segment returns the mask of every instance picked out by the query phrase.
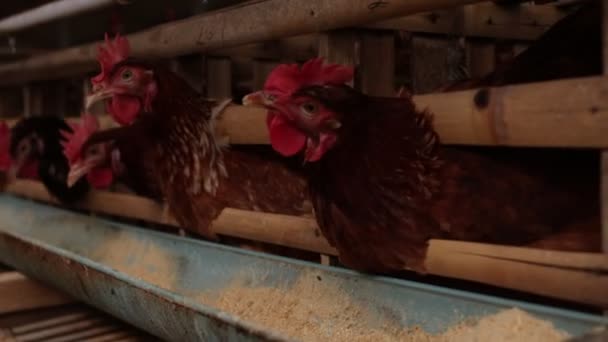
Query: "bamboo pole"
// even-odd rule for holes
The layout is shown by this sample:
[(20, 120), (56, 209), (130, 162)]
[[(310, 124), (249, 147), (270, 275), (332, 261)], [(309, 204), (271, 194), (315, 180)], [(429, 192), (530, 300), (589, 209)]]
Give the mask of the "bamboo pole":
[[(492, 88), (414, 96), (414, 101), (420, 109), (427, 109), (434, 114), (434, 125), (444, 144), (553, 147), (608, 148), (608, 100), (604, 94), (608, 93), (608, 77), (596, 76), (584, 78), (569, 79)], [(231, 105), (219, 116), (216, 128), (219, 136), (227, 136), (231, 144), (269, 144), (269, 139), (265, 121), (266, 109)], [(100, 116), (100, 126), (105, 129), (116, 125), (109, 116)], [(14, 125), (17, 119), (8, 119), (9, 126)], [(70, 117), (67, 121), (78, 120)]]
[[(131, 44), (133, 56), (151, 58), (168, 58), (189, 53), (202, 52), (257, 42), (363, 24), (404, 15), (478, 2), (483, 0), (407, 0), (389, 1), (351, 0), (335, 0), (330, 2), (323, 0), (255, 0), (223, 10), (216, 11), (161, 25), (128, 36)], [(25, 59), (21, 61), (0, 66), (0, 85), (18, 84), (33, 80), (51, 79), (64, 77), (94, 70), (96, 66), (95, 59), (99, 42), (95, 42)]]
[[(608, 148), (608, 99), (605, 95), (608, 91), (608, 78), (603, 76), (591, 77), (515, 85), (492, 88), (414, 96), (414, 101), (419, 109), (427, 109), (434, 114), (434, 125), (444, 144), (553, 147)], [(265, 121), (266, 109), (231, 105), (219, 116), (216, 128), (219, 136), (228, 136), (231, 144), (269, 144), (269, 139)], [(115, 126), (110, 117), (102, 116), (99, 121), (102, 128)], [(13, 125), (16, 119), (7, 120), (9, 125)], [(70, 117), (68, 121), (79, 119)]]
[(594, 77), (561, 80), (439, 94), (421, 95), (414, 98), (419, 109), (428, 108), (435, 116), (435, 127), (444, 142), (450, 144), (528, 146), (561, 147), (608, 147), (607, 129), (608, 99), (604, 94), (608, 91), (608, 79), (602, 76)]
[[(608, 255), (604, 254), (564, 252), (456, 241), (430, 240), (425, 264), (429, 274), (468, 280), (601, 307), (608, 308)], [(231, 236), (306, 250), (327, 255), (337, 255), (337, 251), (331, 247), (321, 234), (314, 220), (309, 218), (263, 213), (226, 208), (212, 224), (212, 231), (219, 235)], [(150, 200), (135, 196), (96, 191), (79, 207), (102, 213), (166, 224), (178, 225), (173, 219), (165, 220), (159, 215), (160, 207), (151, 207)], [(43, 201), (56, 203), (38, 181), (17, 180), (7, 186), (7, 192)]]
[[(494, 88), (415, 96), (414, 100), (419, 109), (429, 109), (434, 115), (435, 127), (444, 144), (558, 147), (607, 148), (608, 142), (608, 99), (605, 95), (608, 91), (608, 78), (600, 77), (561, 80), (500, 87)], [(264, 109), (236, 106), (229, 106), (219, 119), (218, 126), (218, 133), (229, 136), (232, 144), (269, 144), (269, 139), (265, 121), (266, 113)]]

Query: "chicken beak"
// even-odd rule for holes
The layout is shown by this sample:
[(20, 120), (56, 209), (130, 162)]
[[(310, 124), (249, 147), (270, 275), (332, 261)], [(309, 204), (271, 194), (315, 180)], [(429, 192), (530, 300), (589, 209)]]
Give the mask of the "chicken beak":
[(86, 97), (85, 102), (85, 111), (89, 111), (92, 106), (96, 103), (106, 99), (110, 98), (114, 95), (114, 91), (111, 89), (102, 89), (98, 91), (91, 94)]
[(93, 166), (93, 164), (89, 162), (84, 161), (80, 161), (70, 166), (70, 170), (67, 177), (67, 184), (69, 188), (70, 188), (91, 170)]
[(252, 106), (265, 107), (273, 104), (268, 100), (267, 101), (267, 97), (264, 92), (265, 91), (258, 91), (249, 94), (243, 97), (242, 102), (244, 106)]

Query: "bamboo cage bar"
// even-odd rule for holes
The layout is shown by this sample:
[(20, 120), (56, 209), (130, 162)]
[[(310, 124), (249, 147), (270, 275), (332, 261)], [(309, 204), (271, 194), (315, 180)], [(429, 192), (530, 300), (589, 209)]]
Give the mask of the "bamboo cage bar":
[[(444, 93), (438, 93), (414, 96), (414, 100), (419, 109), (427, 109), (434, 114), (435, 127), (444, 144), (519, 146), (541, 147), (608, 148), (608, 101), (605, 95), (608, 91), (608, 78), (600, 76), (571, 79)], [(226, 136), (231, 144), (269, 144), (269, 139), (265, 121), (266, 109), (231, 105), (220, 115), (216, 128), (220, 136)], [(116, 125), (108, 115), (101, 115), (99, 124), (103, 128), (112, 127)], [(7, 121), (11, 127), (17, 120), (12, 119)], [(78, 120), (70, 117), (67, 121)]]
[[(434, 114), (435, 127), (445, 144), (554, 147), (608, 148), (608, 142), (608, 99), (604, 95), (608, 90), (608, 78), (598, 76), (594, 77), (552, 81), (445, 93), (438, 93), (414, 96), (414, 100), (419, 109), (427, 109)], [(227, 136), (231, 144), (269, 144), (269, 139), (265, 121), (266, 109), (230, 105), (219, 117), (216, 129), (220, 136)], [(101, 116), (100, 123), (101, 128), (114, 126), (110, 116)], [(8, 120), (11, 126), (16, 120)]]
[[(445, 240), (431, 240), (426, 259), (426, 267), (429, 274), (455, 278), (488, 284), (600, 307), (608, 309), (608, 299), (605, 295), (608, 287), (608, 255), (600, 253), (580, 253), (542, 250), (537, 249)], [(212, 224), (212, 231), (216, 234), (281, 245), (310, 251), (326, 255), (337, 255), (336, 250), (330, 246), (320, 232), (313, 218), (309, 218), (256, 212), (226, 208)], [(78, 207), (101, 213), (178, 226), (175, 220), (161, 215), (161, 205), (148, 199), (132, 195), (112, 193), (105, 191), (95, 191)], [(26, 180), (19, 180), (8, 184), (6, 191), (21, 196), (51, 203), (57, 203), (48, 193), (40, 182)]]
[[(329, 2), (322, 0), (301, 1), (297, 0), (256, 0), (240, 5), (161, 25), (129, 36), (133, 56), (149, 58), (167, 58), (197, 52), (203, 52), (257, 42), (363, 24), (395, 17), (478, 2), (483, 0), (403, 0), (387, 2), (381, 2), (366, 0), (337, 0)], [(95, 59), (99, 42), (95, 42), (29, 58), (21, 61), (0, 66), (0, 85), (18, 84), (34, 80), (54, 79), (95, 70), (96, 64)]]

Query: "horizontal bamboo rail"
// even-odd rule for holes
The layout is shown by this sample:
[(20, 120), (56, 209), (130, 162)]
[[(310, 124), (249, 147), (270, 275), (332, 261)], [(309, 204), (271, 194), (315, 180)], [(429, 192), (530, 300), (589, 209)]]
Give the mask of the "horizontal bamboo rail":
[[(434, 116), (435, 127), (444, 144), (556, 147), (608, 148), (608, 99), (605, 95), (608, 91), (608, 78), (598, 76), (593, 77), (514, 85), (492, 88), (414, 96), (414, 101), (419, 109), (429, 109)], [(230, 136), (233, 143), (268, 143), (267, 129), (265, 125), (265, 113), (253, 107), (250, 111), (238, 111), (230, 106), (220, 119), (219, 128), (223, 134)]]
[[(539, 250), (526, 248), (442, 240), (431, 240), (426, 260), (427, 271), (431, 274), (468, 280), (601, 307), (608, 308), (608, 254), (580, 253)], [(313, 219), (255, 212), (226, 208), (212, 224), (212, 230), (217, 234), (276, 244), (336, 256), (336, 250), (322, 237)], [(78, 207), (101, 213), (165, 224), (177, 225), (173, 219), (162, 215), (162, 205), (141, 197), (100, 191), (90, 193), (88, 200)], [(7, 185), (6, 192), (50, 203), (57, 203), (39, 182), (24, 180), (18, 180)]]
[[(593, 77), (560, 80), (445, 93), (439, 93), (414, 96), (414, 100), (419, 109), (429, 109), (434, 115), (435, 127), (444, 144), (558, 147), (608, 148), (608, 96), (608, 77), (597, 76)], [(220, 136), (227, 136), (231, 144), (269, 144), (269, 139), (265, 121), (266, 113), (265, 109), (235, 105), (230, 105), (220, 116), (216, 128)], [(110, 117), (101, 115), (100, 124), (102, 128), (114, 126)], [(8, 124), (13, 125), (16, 120), (11, 119)]]
[[(400, 0), (396, 1), (340, 0), (329, 1), (321, 0), (254, 0), (240, 5), (161, 25), (128, 36), (132, 47), (132, 56), (152, 58), (167, 58), (190, 53), (233, 47), (239, 45), (364, 24), (395, 17), (478, 2), (483, 0)], [(35, 80), (55, 79), (94, 70), (96, 66), (95, 59), (99, 42), (95, 42), (29, 58), (21, 61), (0, 66), (0, 85), (17, 84)]]

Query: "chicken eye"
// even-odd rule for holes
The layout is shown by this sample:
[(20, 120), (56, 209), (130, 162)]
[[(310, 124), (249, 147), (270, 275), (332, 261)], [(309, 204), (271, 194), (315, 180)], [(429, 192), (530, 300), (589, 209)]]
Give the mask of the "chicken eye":
[(264, 95), (266, 99), (267, 100), (271, 102), (274, 102), (276, 100), (276, 96), (271, 94), (265, 93), (265, 95)]
[(311, 102), (305, 102), (307, 103), (303, 103), (300, 107), (303, 113), (309, 116), (313, 115), (317, 110), (317, 105)]
[(127, 69), (122, 72), (121, 77), (124, 80), (130, 80), (132, 78), (133, 74), (131, 70), (129, 69)]

